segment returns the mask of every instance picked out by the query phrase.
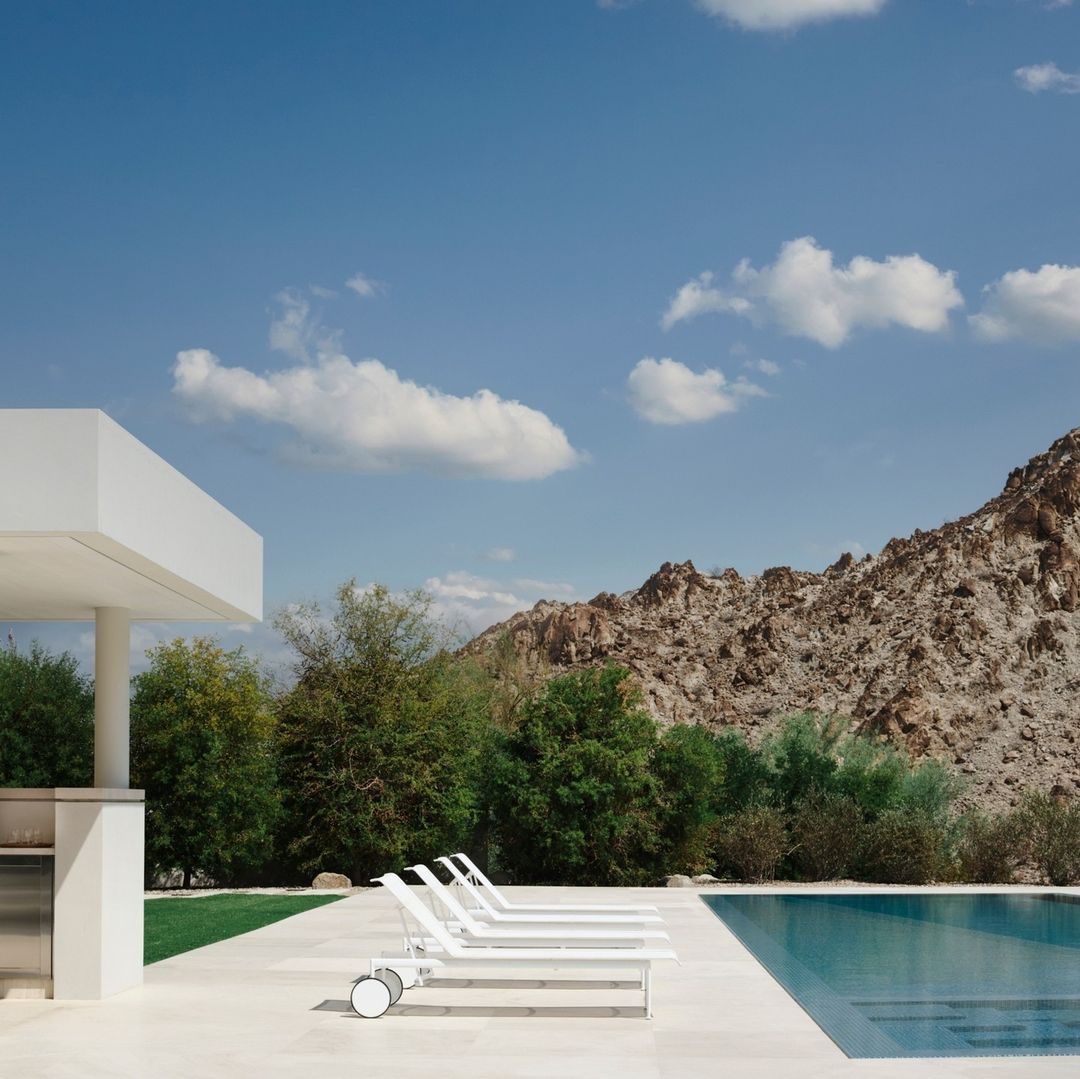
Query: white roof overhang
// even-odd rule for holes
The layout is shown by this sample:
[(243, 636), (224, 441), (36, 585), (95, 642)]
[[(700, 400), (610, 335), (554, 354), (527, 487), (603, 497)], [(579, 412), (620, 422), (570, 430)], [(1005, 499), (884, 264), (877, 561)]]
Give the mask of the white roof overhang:
[(96, 607), (125, 607), (135, 620), (252, 622), (262, 618), (262, 538), (99, 410), (0, 409), (0, 618), (7, 620), (90, 620)]

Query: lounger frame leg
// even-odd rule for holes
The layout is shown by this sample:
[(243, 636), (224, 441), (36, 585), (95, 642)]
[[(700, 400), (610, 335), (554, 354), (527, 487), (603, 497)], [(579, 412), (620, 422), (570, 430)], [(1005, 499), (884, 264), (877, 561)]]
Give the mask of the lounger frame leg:
[[(399, 914), (402, 925), (404, 937), (403, 943), (405, 949), (411, 958), (415, 960), (419, 959), (414, 946), (413, 938), (404, 909), (399, 907)], [(422, 987), (425, 983), (423, 970), (418, 965), (415, 969), (415, 985)]]
[(647, 965), (643, 968), (644, 1001), (645, 1007), (645, 1018), (649, 1020), (653, 1019), (651, 1005), (652, 988), (651, 981), (651, 966)]

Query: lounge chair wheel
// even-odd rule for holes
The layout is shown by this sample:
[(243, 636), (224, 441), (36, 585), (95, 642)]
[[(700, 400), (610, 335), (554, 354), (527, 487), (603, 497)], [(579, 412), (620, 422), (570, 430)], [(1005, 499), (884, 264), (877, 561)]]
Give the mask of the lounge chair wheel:
[(375, 978), (385, 983), (390, 990), (391, 996), (391, 1005), (395, 1004), (400, 998), (405, 987), (403, 979), (395, 969), (386, 967), (377, 969), (374, 974)]
[(350, 1003), (357, 1015), (366, 1018), (377, 1018), (384, 1014), (391, 1005), (391, 991), (389, 986), (381, 979), (363, 975), (354, 985), (350, 995)]

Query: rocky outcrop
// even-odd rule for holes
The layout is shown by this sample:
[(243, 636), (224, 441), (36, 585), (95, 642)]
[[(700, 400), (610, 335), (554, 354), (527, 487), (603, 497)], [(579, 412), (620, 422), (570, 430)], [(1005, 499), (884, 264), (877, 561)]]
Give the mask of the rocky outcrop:
[(732, 569), (704, 575), (690, 562), (666, 563), (638, 589), (618, 596), (604, 592), (587, 603), (542, 603), (487, 631), (467, 647), (483, 652), (504, 632), (536, 669), (565, 670), (614, 660), (634, 671), (649, 708), (662, 721), (738, 725), (757, 738), (783, 716), (804, 708), (850, 716), (853, 728), (901, 742), (916, 755), (939, 755), (967, 777), (971, 799), (991, 805), (1008, 804), (1023, 787), (1080, 792), (1080, 709), (1074, 706), (1080, 674), (1080, 428), (1010, 474), (1001, 493), (976, 512), (938, 528), (891, 540), (878, 555), (857, 559), (846, 553), (821, 574), (776, 567), (746, 578)]

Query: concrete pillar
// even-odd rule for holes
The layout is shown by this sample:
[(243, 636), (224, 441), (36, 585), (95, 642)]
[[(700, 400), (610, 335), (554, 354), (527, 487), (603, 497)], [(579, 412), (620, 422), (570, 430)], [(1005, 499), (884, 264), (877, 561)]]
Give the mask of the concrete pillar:
[(100, 607), (95, 609), (95, 788), (125, 789), (129, 787), (130, 727), (130, 635), (129, 612), (126, 608)]

